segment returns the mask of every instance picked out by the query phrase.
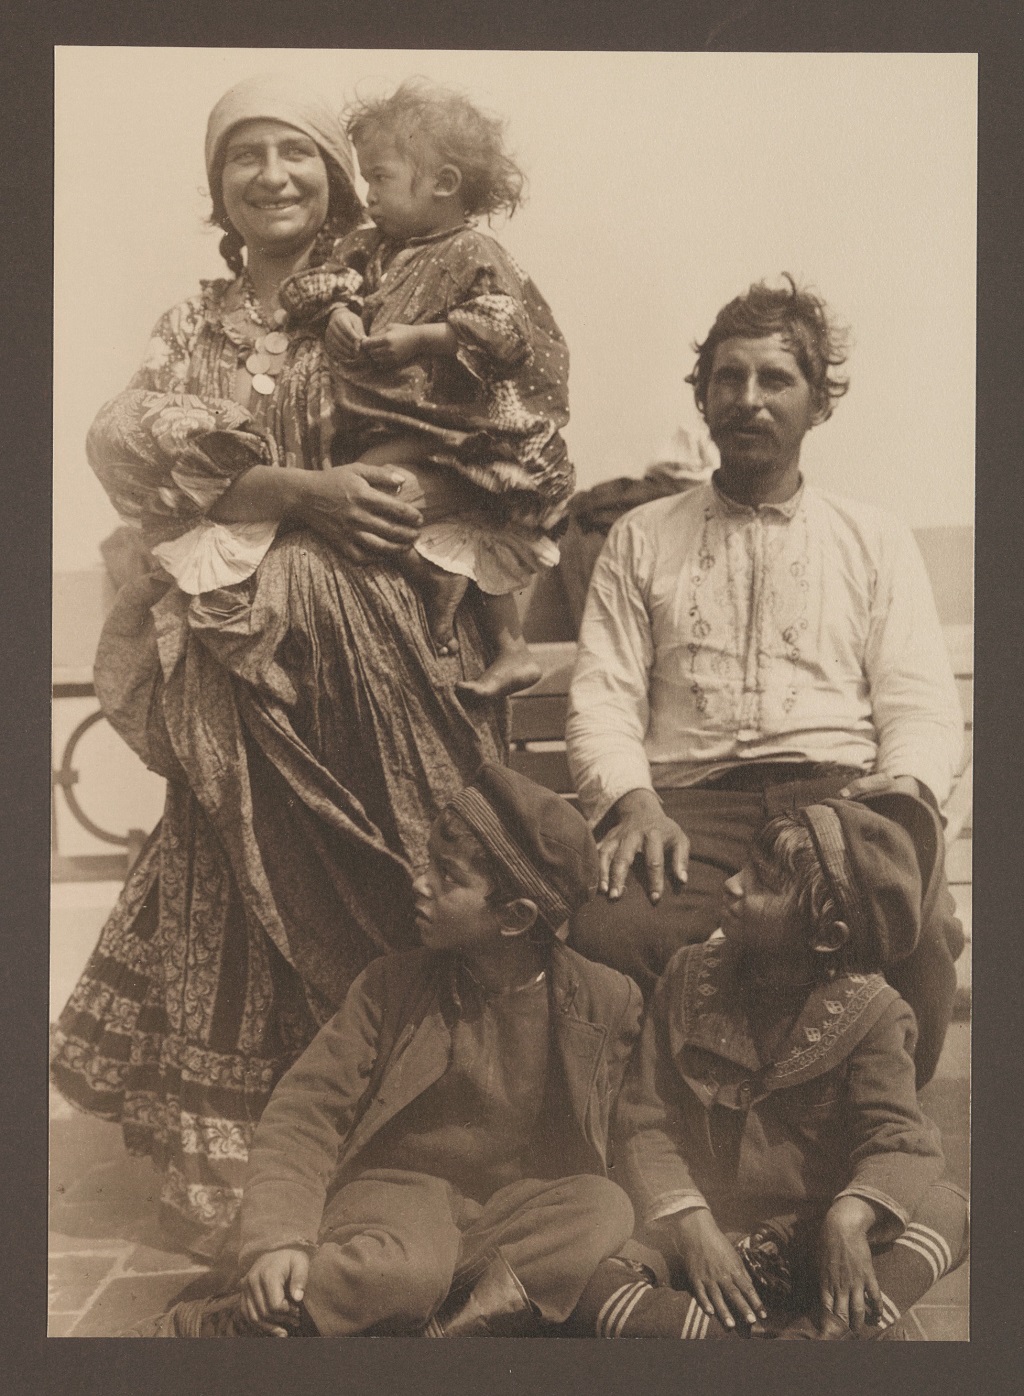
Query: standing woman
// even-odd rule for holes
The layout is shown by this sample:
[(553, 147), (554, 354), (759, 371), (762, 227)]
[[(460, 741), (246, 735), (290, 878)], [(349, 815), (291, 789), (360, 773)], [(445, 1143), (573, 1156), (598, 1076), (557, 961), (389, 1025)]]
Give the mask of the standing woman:
[(181, 1245), (211, 1255), (234, 1218), (251, 1134), (277, 1079), (339, 1004), (356, 973), (381, 952), (413, 944), (411, 886), (433, 818), (483, 761), (505, 758), (501, 706), (466, 714), (455, 695), (455, 682), (480, 675), (487, 661), (472, 613), (460, 617), (458, 654), (436, 654), (417, 595), (387, 560), (413, 543), (421, 516), (395, 495), (388, 467), (353, 464), (331, 468), (332, 400), (319, 326), (292, 328), (280, 310), (277, 291), (289, 274), (318, 262), (361, 218), (350, 147), (336, 115), (305, 89), (275, 77), (259, 77), (233, 87), (211, 111), (205, 151), (214, 215), (232, 278), (211, 281), (159, 320), (142, 369), (96, 419), (88, 440), (89, 460), (122, 517), (138, 527), (161, 568), (121, 590), (105, 627), (96, 660), (96, 687), (107, 718), (146, 764), (168, 780), (165, 815), (144, 848), (56, 1029), (53, 1080), (69, 1101), (121, 1125), (130, 1152), (150, 1156), (163, 1172), (162, 1215)]

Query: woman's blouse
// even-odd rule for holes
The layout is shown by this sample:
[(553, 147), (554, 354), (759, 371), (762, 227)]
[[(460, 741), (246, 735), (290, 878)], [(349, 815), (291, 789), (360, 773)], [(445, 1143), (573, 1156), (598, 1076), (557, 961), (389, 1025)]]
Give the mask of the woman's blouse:
[(277, 533), (277, 523), (221, 523), (207, 517), (210, 509), (239, 476), (257, 464), (303, 469), (327, 469), (334, 429), (333, 399), (320, 336), (301, 329), (287, 330), (288, 348), (270, 395), (249, 391), (251, 380), (244, 367), (263, 331), (253, 324), (245, 309), (239, 281), (203, 281), (200, 292), (163, 314), (152, 334), (142, 366), (124, 391), (102, 409), (90, 431), (87, 446), (89, 461), (124, 522), (140, 527), (147, 545), (183, 591), (196, 594), (242, 581), (256, 569)]

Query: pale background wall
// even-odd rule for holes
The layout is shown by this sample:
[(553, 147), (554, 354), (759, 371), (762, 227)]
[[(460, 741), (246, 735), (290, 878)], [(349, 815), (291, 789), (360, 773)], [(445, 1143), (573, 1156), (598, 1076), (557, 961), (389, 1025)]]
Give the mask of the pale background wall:
[(855, 332), (851, 391), (830, 423), (808, 439), (804, 463), (817, 484), (888, 505), (914, 526), (969, 523), (973, 516), (976, 62), (972, 55), (651, 54), (62, 48), (56, 54), (55, 567), (63, 571), (94, 566), (97, 543), (117, 522), (85, 463), (82, 440), (98, 405), (121, 388), (139, 360), (152, 322), (203, 277), (221, 274), (217, 232), (207, 229), (202, 144), (207, 112), (222, 91), (246, 74), (282, 67), (306, 76), (341, 104), (358, 89), (378, 90), (416, 72), (458, 86), (509, 119), (511, 143), (530, 177), (530, 200), (511, 222), (494, 228), (548, 296), (572, 350), (570, 445), (583, 486), (613, 475), (640, 472), (677, 425), (698, 423), (684, 375), (691, 365), (690, 341), (706, 331), (718, 307), (752, 280), (786, 269), (816, 285)]

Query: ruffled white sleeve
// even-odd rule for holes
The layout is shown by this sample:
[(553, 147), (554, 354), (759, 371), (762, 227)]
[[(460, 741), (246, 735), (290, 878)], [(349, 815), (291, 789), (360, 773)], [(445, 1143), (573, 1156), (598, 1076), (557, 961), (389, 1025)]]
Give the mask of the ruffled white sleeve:
[(182, 535), (154, 545), (151, 550), (182, 591), (195, 595), (239, 583), (253, 574), (275, 539), (278, 522), (225, 523), (203, 518), (197, 525)]

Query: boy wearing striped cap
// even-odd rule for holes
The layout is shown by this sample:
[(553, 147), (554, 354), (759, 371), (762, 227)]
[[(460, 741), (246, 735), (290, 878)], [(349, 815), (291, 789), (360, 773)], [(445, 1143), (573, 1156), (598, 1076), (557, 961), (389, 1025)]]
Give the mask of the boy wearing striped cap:
[(632, 1204), (607, 1174), (608, 1116), (640, 1028), (641, 994), (626, 976), (582, 958), (561, 943), (568, 917), (597, 887), (598, 855), (586, 823), (570, 804), (507, 768), (491, 764), (451, 801), (431, 829), (428, 866), (414, 884), (421, 949), (379, 958), (355, 982), (343, 1006), (278, 1084), (254, 1137), (241, 1212), (241, 1296), (177, 1306), (160, 1331), (178, 1336), (539, 1335), (568, 1319), (596, 1267), (625, 1243), (633, 1231)]
[[(896, 793), (860, 800), (830, 800), (772, 820), (755, 840), (747, 866), (726, 883), (727, 901), (720, 935), (677, 952), (660, 981), (619, 1101), (618, 1173), (634, 1204), (651, 1271), (613, 1259), (600, 1268), (585, 1298), (604, 1336), (718, 1337), (733, 1336), (828, 1339), (904, 1336), (896, 1320), (967, 1254), (967, 1202), (963, 1192), (946, 1181), (938, 1131), (917, 1106), (913, 1055), (917, 1031), (913, 1012), (882, 975), (911, 952), (920, 934), (922, 896), (942, 855), (942, 830), (930, 806), (910, 795)], [(651, 1285), (656, 1274), (673, 1285)]]

